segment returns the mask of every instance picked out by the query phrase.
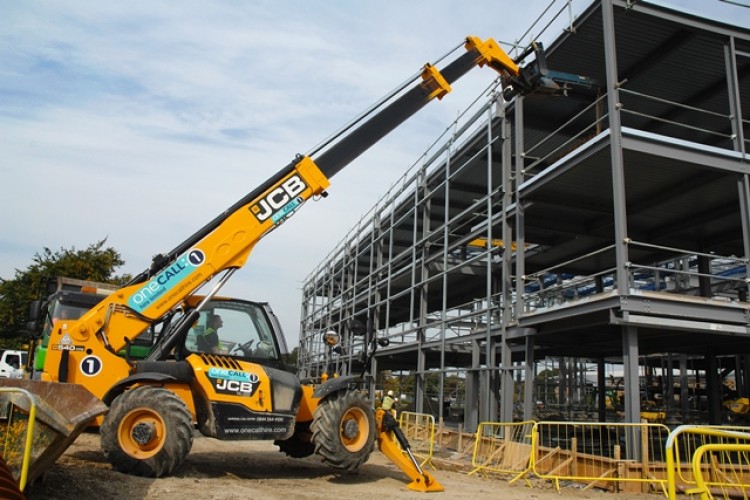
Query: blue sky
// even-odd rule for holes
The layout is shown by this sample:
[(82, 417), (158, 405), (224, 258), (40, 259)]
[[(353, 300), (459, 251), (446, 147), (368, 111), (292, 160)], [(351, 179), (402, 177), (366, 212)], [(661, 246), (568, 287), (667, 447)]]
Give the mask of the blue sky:
[[(25, 269), (42, 248), (83, 248), (105, 237), (127, 262), (120, 272), (138, 273), (147, 267), (153, 254), (169, 251), (299, 154), (304, 153), (414, 73), (424, 64), (445, 54), (469, 34), (509, 43), (520, 37), (550, 2), (543, 0), (507, 1), (496, 0), (446, 1), (229, 1), (129, 2), (0, 0), (0, 169), (4, 194), (0, 198), (0, 278), (13, 278), (15, 269)], [(258, 245), (247, 263), (222, 293), (270, 302), (280, 317), (291, 347), (297, 343), (302, 281), (345, 234), (451, 122), (495, 77), (492, 71), (480, 69), (465, 77), (441, 103), (433, 103), (333, 178), (328, 199), (308, 205)], [(715, 0), (661, 0), (665, 4), (746, 26), (750, 25), (750, 9)], [(574, 0), (573, 12), (581, 11), (590, 2)], [(543, 35), (541, 41), (551, 42), (557, 31)]]

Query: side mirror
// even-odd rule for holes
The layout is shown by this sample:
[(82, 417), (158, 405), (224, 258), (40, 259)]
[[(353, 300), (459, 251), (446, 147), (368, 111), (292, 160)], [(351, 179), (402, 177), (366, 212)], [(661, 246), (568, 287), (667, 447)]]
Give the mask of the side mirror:
[(35, 321), (31, 321), (27, 323), (25, 332), (28, 337), (34, 339), (38, 339), (42, 337), (41, 329), (38, 327), (38, 323)]
[(31, 302), (29, 308), (29, 317), (30, 321), (38, 321), (41, 313), (42, 300), (36, 300)]
[(351, 319), (348, 323), (348, 327), (354, 336), (365, 336), (367, 332), (367, 328), (363, 322), (357, 319)]

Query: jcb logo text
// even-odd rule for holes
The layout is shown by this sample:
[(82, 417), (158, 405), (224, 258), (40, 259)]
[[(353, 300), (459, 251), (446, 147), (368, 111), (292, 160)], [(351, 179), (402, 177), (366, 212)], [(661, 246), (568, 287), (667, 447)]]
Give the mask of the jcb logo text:
[(282, 208), (306, 189), (307, 185), (303, 181), (298, 175), (293, 175), (258, 201), (259, 202), (251, 207), (252, 212), (261, 223), (270, 218), (275, 212)]
[(240, 382), (233, 380), (219, 380), (215, 387), (219, 390), (223, 390), (240, 393), (245, 393), (252, 394), (254, 391), (254, 385), (249, 382)]

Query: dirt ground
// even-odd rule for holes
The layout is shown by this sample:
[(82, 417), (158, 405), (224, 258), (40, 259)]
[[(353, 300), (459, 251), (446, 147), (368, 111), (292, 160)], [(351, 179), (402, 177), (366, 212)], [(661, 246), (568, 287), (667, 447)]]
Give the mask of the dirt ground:
[[(340, 475), (315, 458), (293, 459), (281, 454), (272, 442), (258, 441), (229, 442), (196, 436), (192, 451), (183, 465), (174, 476), (156, 479), (130, 476), (113, 471), (100, 450), (98, 433), (83, 433), (48, 472), (27, 489), (27, 498), (68, 500), (99, 499), (172, 499), (180, 497), (185, 500), (213, 499), (220, 500), (256, 498), (288, 500), (294, 498), (329, 499), (333, 498), (424, 499), (438, 500), (497, 498), (508, 500), (592, 499), (607, 500), (628, 500), (643, 499), (644, 495), (617, 494), (595, 490), (583, 491), (579, 488), (563, 487), (559, 494), (550, 483), (536, 480), (531, 487), (519, 482), (511, 486), (505, 477), (486, 477), (476, 474), (470, 476), (463, 472), (440, 470), (431, 471), (447, 491), (440, 493), (419, 493), (408, 490), (406, 477), (379, 452), (374, 452), (370, 459), (357, 473)], [(646, 495), (648, 499), (658, 500), (656, 495)]]

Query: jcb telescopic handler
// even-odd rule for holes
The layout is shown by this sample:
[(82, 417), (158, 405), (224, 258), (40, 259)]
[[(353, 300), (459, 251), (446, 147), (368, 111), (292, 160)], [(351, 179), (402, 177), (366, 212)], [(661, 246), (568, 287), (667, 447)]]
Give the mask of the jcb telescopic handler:
[[(242, 268), (258, 241), (295, 213), (309, 198), (326, 196), (330, 178), (432, 100), (441, 98), (451, 90), (451, 85), (475, 66), (487, 66), (500, 73), (506, 96), (533, 92), (546, 69), (541, 48), (534, 46), (514, 60), (494, 40), (469, 37), (462, 43), (466, 50), (442, 69), (427, 63), (411, 82), (398, 89), (309, 154), (299, 156), (168, 253), (157, 255), (149, 267), (130, 282), (106, 297), (78, 319), (58, 322), (51, 333), (40, 380), (18, 382), (48, 408), (61, 403), (55, 396), (60, 386), (81, 385), (109, 408), (100, 426), (102, 449), (116, 471), (155, 477), (170, 474), (183, 463), (191, 447), (196, 426), (203, 435), (225, 440), (248, 439), (274, 439), (285, 453), (297, 458), (317, 453), (323, 461), (342, 471), (354, 471), (368, 459), (376, 440), (389, 458), (400, 453), (390, 435), (393, 426), (377, 425), (372, 404), (353, 384), (362, 380), (355, 376), (333, 377), (316, 385), (303, 383), (282, 364), (283, 342), (269, 315), (255, 303), (222, 299), (216, 294), (236, 270)], [(438, 482), (408, 459), (396, 462), (413, 480), (408, 487), (421, 491), (442, 490)], [(156, 332), (157, 340), (147, 360), (136, 360), (127, 356), (128, 346), (147, 331)], [(72, 440), (70, 436), (46, 452), (55, 459)], [(536, 60), (522, 68), (519, 63), (534, 52)], [(194, 294), (205, 285), (209, 291), (200, 299)], [(6, 442), (14, 439), (6, 425)], [(19, 464), (9, 460), (17, 471)]]

